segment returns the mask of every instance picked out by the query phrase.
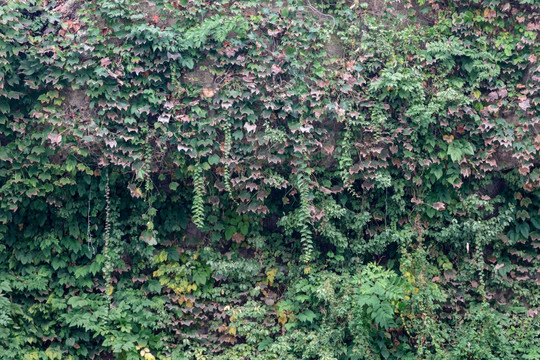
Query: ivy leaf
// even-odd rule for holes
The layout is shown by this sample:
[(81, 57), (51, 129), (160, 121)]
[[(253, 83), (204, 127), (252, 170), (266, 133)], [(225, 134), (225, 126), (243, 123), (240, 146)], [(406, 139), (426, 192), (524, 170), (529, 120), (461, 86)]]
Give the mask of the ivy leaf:
[(214, 89), (208, 88), (203, 88), (202, 92), (203, 96), (209, 98), (213, 97), (216, 93)]
[(207, 277), (207, 273), (204, 272), (199, 270), (197, 271), (195, 271), (192, 277), (193, 280), (196, 284), (201, 285), (205, 285), (207, 281), (208, 275)]
[(540, 230), (540, 218), (538, 217), (533, 217), (529, 220), (531, 220), (531, 222), (535, 228)]
[(461, 149), (457, 148), (454, 146), (450, 145), (448, 148), (447, 153), (449, 155), (453, 162), (458, 162), (460, 161), (462, 157), (462, 153)]
[(239, 141), (243, 139), (244, 135), (242, 131), (240, 130), (236, 130), (232, 135), (234, 139), (234, 140)]
[(153, 231), (147, 230), (145, 230), (141, 233), (140, 238), (149, 245), (152, 246), (157, 244), (157, 242), (154, 236)]
[(468, 142), (464, 141), (452, 141), (448, 146), (447, 150), (447, 154), (449, 155), (453, 162), (460, 162), (464, 154), (470, 155), (474, 155), (474, 150), (472, 144)]
[(236, 227), (230, 226), (228, 226), (225, 231), (225, 236), (226, 240), (231, 240), (235, 232), (236, 234)]
[(249, 229), (249, 223), (245, 222), (241, 222), (239, 226), (240, 231), (245, 237), (248, 233)]
[(432, 168), (431, 172), (436, 178), (438, 181), (443, 175), (443, 171), (442, 167)]
[(245, 240), (245, 236), (239, 233), (235, 233), (232, 237), (232, 240), (237, 243), (239, 244)]
[(0, 112), (3, 113), (9, 113), (11, 109), (9, 103), (5, 100), (2, 98), (0, 98)]
[(528, 238), (529, 236), (530, 228), (528, 223), (524, 222), (524, 223), (519, 224), (515, 227), (524, 238)]
[(191, 70), (192, 69), (194, 68), (194, 62), (192, 58), (188, 57), (186, 58), (181, 58), (180, 61), (181, 65), (185, 66), (186, 67)]
[(220, 157), (218, 155), (214, 154), (208, 158), (208, 162), (210, 165), (214, 165), (219, 163), (220, 161)]
[(530, 109), (530, 100), (528, 98), (524, 98), (525, 99), (521, 99), (523, 100), (519, 102), (519, 106), (522, 110), (526, 111), (529, 107)]
[(62, 135), (53, 133), (50, 133), (48, 136), (48, 138), (51, 142), (52, 144), (57, 145), (61, 143), (62, 139)]
[(80, 230), (78, 225), (79, 224), (75, 222), (71, 222), (69, 225), (69, 234), (74, 237), (78, 237), (80, 234)]
[(291, 57), (295, 54), (295, 49), (293, 47), (289, 46), (285, 49), (285, 55)]
[(162, 289), (162, 285), (156, 280), (148, 280), (147, 285), (148, 290), (151, 292), (158, 293), (158, 294), (160, 293)]
[(255, 133), (257, 128), (257, 126), (255, 125), (250, 125), (250, 124), (246, 122), (244, 125), (244, 126), (249, 134), (251, 132)]
[(433, 208), (439, 211), (441, 211), (445, 209), (446, 207), (446, 205), (442, 202), (437, 202), (433, 204)]

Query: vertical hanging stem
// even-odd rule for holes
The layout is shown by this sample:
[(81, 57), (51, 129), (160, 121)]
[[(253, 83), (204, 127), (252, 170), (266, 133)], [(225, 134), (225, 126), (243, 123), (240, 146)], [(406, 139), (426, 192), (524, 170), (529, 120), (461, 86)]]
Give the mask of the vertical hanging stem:
[(230, 155), (230, 153), (232, 146), (232, 142), (231, 127), (230, 122), (226, 121), (223, 126), (224, 136), (224, 146), (223, 150), (224, 164), (224, 173), (223, 173), (225, 188), (231, 200), (236, 203), (232, 195), (231, 176), (228, 164), (228, 160)]
[(90, 224), (91, 203), (92, 193), (92, 182), (90, 182), (89, 194), (88, 201), (87, 222), (87, 244), (89, 252), (91, 252), (93, 256), (94, 254), (95, 256), (95, 248), (93, 244), (93, 240), (91, 235)]
[[(485, 263), (483, 254), (483, 242), (481, 236), (477, 234), (475, 239), (475, 243), (476, 249), (474, 256), (475, 263), (477, 264), (478, 273), (479, 277), (479, 283), (478, 290), (482, 298), (482, 303), (485, 304), (487, 303), (485, 288), (484, 267)], [(481, 231), (483, 230), (478, 230)]]
[(303, 259), (306, 263), (311, 261), (312, 259), (313, 246), (311, 229), (309, 228), (309, 224), (311, 221), (310, 206), (308, 198), (309, 186), (306, 179), (304, 174), (300, 172), (297, 178), (297, 187), (299, 192), (300, 198), (300, 217), (301, 223), (300, 228), (301, 240), (303, 251)]
[(113, 290), (112, 281), (112, 267), (110, 249), (110, 232), (111, 228), (110, 219), (110, 195), (109, 174), (107, 170), (106, 175), (105, 195), (106, 205), (106, 215), (105, 224), (104, 243), (104, 247), (103, 254), (105, 258), (104, 272), (104, 276), (107, 287), (106, 292), (106, 297), (109, 304), (109, 309), (112, 305), (112, 294)]
[(345, 130), (344, 137), (342, 143), (342, 152), (341, 156), (339, 160), (339, 166), (343, 183), (343, 187), (355, 198), (359, 199), (360, 197), (355, 191), (351, 182), (349, 170), (353, 164), (352, 153), (352, 147), (351, 143), (352, 139), (352, 131), (348, 120), (346, 118), (345, 123)]
[(146, 215), (143, 215), (143, 220), (147, 220), (146, 225), (147, 229), (146, 232), (145, 241), (150, 245), (156, 245), (156, 233), (154, 225), (154, 217), (157, 211), (153, 207), (154, 196), (152, 195), (153, 185), (151, 177), (151, 172), (152, 150), (149, 137), (148, 136), (146, 140), (145, 153), (145, 163), (144, 167), (145, 175), (145, 197), (148, 205), (148, 209)]
[(193, 181), (194, 189), (194, 193), (192, 209), (192, 220), (195, 225), (201, 230), (204, 226), (204, 191), (205, 179), (203, 173), (202, 168), (200, 164), (196, 164), (194, 167)]

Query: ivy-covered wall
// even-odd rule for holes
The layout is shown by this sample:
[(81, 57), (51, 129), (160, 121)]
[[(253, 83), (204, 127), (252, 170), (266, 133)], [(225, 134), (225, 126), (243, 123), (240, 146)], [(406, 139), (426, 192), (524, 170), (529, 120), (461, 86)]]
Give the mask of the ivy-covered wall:
[(291, 0), (287, 1), (207, 0), (0, 0), (0, 359), (540, 359), (540, 272), (540, 5), (537, 0)]

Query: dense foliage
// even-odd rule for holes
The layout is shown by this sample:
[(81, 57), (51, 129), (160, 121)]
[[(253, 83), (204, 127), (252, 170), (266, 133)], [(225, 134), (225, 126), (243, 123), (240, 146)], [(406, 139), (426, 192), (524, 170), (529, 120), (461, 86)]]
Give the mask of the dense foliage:
[(231, 0), (0, 0), (0, 358), (10, 359), (539, 359), (540, 243), (540, 5), (537, 0), (428, 0), (424, 1), (346, 0), (235, 1)]

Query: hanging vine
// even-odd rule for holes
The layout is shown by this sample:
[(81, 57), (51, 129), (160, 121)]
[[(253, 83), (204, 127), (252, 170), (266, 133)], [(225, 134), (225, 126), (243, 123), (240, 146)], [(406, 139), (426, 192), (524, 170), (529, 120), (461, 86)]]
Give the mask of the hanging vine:
[(349, 121), (346, 118), (345, 123), (345, 129), (343, 138), (341, 146), (342, 150), (340, 155), (338, 159), (338, 164), (340, 171), (341, 179), (343, 183), (343, 187), (355, 198), (360, 198), (354, 189), (349, 171), (353, 164), (352, 153), (352, 143), (353, 135)]
[(154, 187), (151, 178), (151, 170), (152, 152), (152, 148), (149, 141), (148, 137), (146, 141), (145, 153), (144, 174), (145, 178), (144, 182), (145, 186), (145, 199), (148, 205), (148, 209), (146, 213), (142, 215), (143, 220), (146, 224), (146, 228), (141, 235), (143, 240), (150, 245), (157, 245), (156, 236), (156, 231), (154, 225), (154, 218), (157, 212), (153, 205), (153, 201), (155, 200), (155, 196), (151, 193)]
[(195, 164), (197, 165), (192, 166), (193, 176), (193, 182), (194, 192), (192, 208), (192, 220), (195, 225), (201, 230), (204, 226), (205, 215), (204, 208), (205, 180), (202, 167), (200, 163)]
[(223, 162), (224, 170), (223, 175), (225, 188), (231, 200), (236, 203), (232, 195), (231, 175), (228, 162), (230, 156), (230, 152), (232, 147), (232, 142), (231, 125), (227, 120), (223, 125), (224, 139), (223, 154), (224, 164)]
[(296, 186), (298, 190), (300, 198), (299, 221), (300, 227), (299, 231), (301, 235), (301, 241), (303, 252), (302, 259), (305, 263), (312, 261), (313, 246), (312, 231), (310, 228), (311, 219), (309, 197), (309, 188), (307, 176), (304, 172), (298, 172), (297, 177)]
[(113, 269), (111, 251), (111, 213), (110, 190), (110, 183), (109, 174), (108, 170), (105, 170), (106, 179), (105, 190), (105, 199), (106, 203), (105, 212), (105, 221), (104, 242), (103, 255), (105, 259), (103, 270), (104, 278), (107, 287), (105, 291), (106, 297), (110, 308), (112, 305), (112, 294), (114, 290), (112, 279), (112, 275)]
[(95, 255), (96, 250), (94, 245), (93, 240), (91, 233), (91, 210), (92, 188), (92, 182), (90, 182), (88, 199), (87, 218), (87, 245), (89, 252), (93, 255)]

